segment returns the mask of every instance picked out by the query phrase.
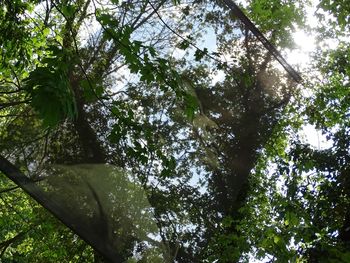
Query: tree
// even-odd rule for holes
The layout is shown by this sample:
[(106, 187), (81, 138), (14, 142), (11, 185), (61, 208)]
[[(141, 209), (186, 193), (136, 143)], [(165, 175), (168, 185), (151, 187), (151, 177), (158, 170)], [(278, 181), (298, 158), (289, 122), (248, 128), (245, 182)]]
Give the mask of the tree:
[[(346, 117), (348, 113), (347, 88), (347, 46), (319, 56), (318, 67), (326, 77), (322, 82), (310, 75), (306, 76), (309, 82), (318, 87), (311, 102), (307, 102), (291, 78), (276, 66), (273, 56), (222, 1), (117, 1), (62, 1), (3, 1), (0, 13), (2, 19), (1, 54), (1, 155), (14, 164), (18, 173), (25, 174), (38, 188), (39, 194), (60, 205), (64, 211), (81, 200), (83, 205), (63, 221), (94, 247), (95, 251), (46, 212), (5, 178), (1, 180), (0, 200), (5, 209), (0, 218), (1, 226), (13, 220), (0, 234), (0, 254), (4, 261), (55, 262), (59, 261), (172, 262), (236, 262), (245, 260), (254, 253), (257, 258), (271, 257), (278, 261), (307, 260), (313, 263), (331, 257), (347, 262), (347, 247), (348, 211), (339, 207), (348, 207), (347, 126)], [(305, 1), (277, 1), (251, 0), (242, 9), (277, 49), (293, 48), (292, 34), (296, 26), (303, 27)], [(322, 129), (334, 142), (333, 148), (319, 151), (303, 144), (297, 135), (302, 118)], [(335, 5), (322, 0), (319, 7), (334, 14), (345, 32), (347, 15)], [(103, 229), (108, 225), (112, 227), (113, 238), (100, 241), (97, 229)], [(131, 202), (138, 192), (130, 189), (142, 189), (146, 196), (147, 204)], [(95, 243), (110, 247), (114, 256), (103, 259), (99, 253), (106, 255)], [(102, 169), (106, 163), (116, 166), (124, 177), (115, 177), (109, 168)], [(335, 26), (321, 28), (331, 36), (341, 34)], [(94, 171), (100, 174), (100, 179), (91, 179), (90, 175), (76, 177), (71, 174), (89, 174)], [(37, 246), (42, 234), (51, 235), (44, 244)], [(135, 231), (143, 217), (146, 231)], [(20, 225), (16, 223), (20, 216), (31, 219)], [(216, 44), (200, 42), (213, 36)], [(52, 226), (59, 227), (64, 234), (58, 236)], [(105, 213), (107, 220), (95, 219)], [(221, 79), (213, 81), (213, 76), (221, 74)]]
[[(268, 161), (276, 164), (273, 175), (269, 177), (278, 183), (266, 181), (262, 175), (266, 166), (262, 165), (262, 170), (257, 170), (258, 174), (257, 180), (263, 189), (275, 189), (274, 191), (268, 190), (264, 194), (251, 198), (251, 206), (256, 207), (247, 211), (261, 214), (256, 217), (265, 221), (259, 226), (260, 230), (252, 233), (255, 246), (259, 248), (257, 253), (263, 255), (270, 254), (274, 260), (303, 260), (309, 262), (349, 262), (349, 244), (347, 239), (349, 198), (347, 190), (348, 178), (347, 172), (348, 146), (347, 142), (348, 126), (347, 120), (348, 102), (347, 64), (346, 62), (347, 52), (342, 38), (349, 33), (343, 22), (346, 6), (321, 1), (318, 7), (324, 9), (318, 14), (322, 19), (337, 20), (339, 24), (325, 25), (321, 23), (317, 29), (322, 49), (316, 50), (314, 56), (314, 65), (307, 76), (309, 82), (304, 86), (312, 92), (312, 96), (300, 97), (298, 105), (291, 105), (287, 116), (290, 127), (284, 135), (288, 140), (281, 141), (272, 148), (266, 148), (266, 157)], [(320, 149), (305, 142), (299, 133), (302, 122), (313, 125), (327, 138), (328, 144)], [(338, 46), (332, 50), (324, 51), (324, 47), (329, 39), (338, 42)], [(340, 6), (344, 12), (339, 14)], [(281, 146), (286, 152), (281, 153)], [(272, 213), (265, 210), (273, 209)], [(323, 12), (329, 12), (328, 16)]]

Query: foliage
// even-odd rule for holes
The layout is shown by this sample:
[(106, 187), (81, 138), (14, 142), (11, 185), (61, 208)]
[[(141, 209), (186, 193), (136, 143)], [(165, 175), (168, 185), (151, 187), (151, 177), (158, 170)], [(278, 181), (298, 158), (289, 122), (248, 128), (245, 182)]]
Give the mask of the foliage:
[[(0, 41), (0, 153), (49, 195), (65, 209), (84, 214), (84, 219), (70, 221), (93, 236), (110, 223), (113, 229), (104, 245), (114, 248), (117, 262), (250, 262), (252, 258), (274, 262), (348, 262), (350, 246), (349, 111), (349, 44), (347, 39), (349, 14), (348, 1), (319, 1), (317, 10), (320, 26), (313, 29), (306, 26), (305, 10), (309, 1), (275, 1), (253, 0), (242, 3), (242, 9), (278, 49), (294, 49), (293, 32), (298, 28), (306, 28), (318, 36), (323, 49), (316, 50), (308, 69), (311, 73), (304, 75), (305, 81), (300, 88), (282, 71), (260, 42), (228, 10), (222, 1), (103, 1), (90, 0), (62, 1), (16, 1), (0, 1), (1, 32)], [(0, 262), (104, 262), (100, 254), (51, 215), (1, 174), (0, 181)], [(313, 125), (328, 141), (328, 145), (320, 149), (308, 144), (300, 134), (305, 125)], [(106, 225), (97, 220), (99, 203), (106, 211)], [(124, 176), (110, 177), (106, 163), (113, 165)], [(335, 49), (324, 49), (328, 39), (338, 41)], [(89, 170), (86, 180), (74, 175)], [(325, 17), (334, 23), (324, 26)], [(53, 175), (47, 171), (57, 169), (58, 173)], [(312, 92), (308, 97), (303, 89)], [(96, 222), (101, 227), (90, 227)]]

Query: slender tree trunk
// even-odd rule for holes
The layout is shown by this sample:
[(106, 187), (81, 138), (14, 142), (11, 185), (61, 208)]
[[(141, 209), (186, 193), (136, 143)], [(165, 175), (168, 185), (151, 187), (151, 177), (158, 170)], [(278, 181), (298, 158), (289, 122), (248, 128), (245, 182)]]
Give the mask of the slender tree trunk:
[[(105, 152), (102, 146), (97, 137), (96, 131), (92, 128), (89, 122), (87, 114), (84, 108), (86, 104), (83, 96), (82, 91), (79, 85), (79, 79), (71, 75), (70, 79), (70, 83), (75, 95), (77, 110), (77, 117), (74, 121), (74, 127), (78, 135), (81, 146), (83, 150), (83, 157), (82, 162), (88, 164), (103, 164), (107, 163), (107, 160)], [(111, 262), (106, 259), (100, 253), (95, 250), (94, 253), (94, 263), (104, 263)], [(112, 262), (124, 262), (125, 260), (122, 255), (117, 254), (117, 258)], [(108, 226), (98, 226), (103, 228)], [(108, 242), (108, 240), (104, 240), (102, 241)]]

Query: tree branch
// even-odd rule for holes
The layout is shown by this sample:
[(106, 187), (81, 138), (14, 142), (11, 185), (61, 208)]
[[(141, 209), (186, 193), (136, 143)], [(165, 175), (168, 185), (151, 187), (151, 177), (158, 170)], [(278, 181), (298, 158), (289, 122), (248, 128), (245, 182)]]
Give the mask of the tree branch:
[(1, 250), (0, 254), (0, 258), (2, 258), (5, 252), (10, 245), (20, 239), (24, 237), (24, 236), (29, 230), (25, 231), (19, 233), (13, 237), (9, 239), (2, 242), (0, 242), (0, 248)]
[(29, 100), (23, 100), (25, 101), (20, 101), (8, 102), (0, 103), (0, 110), (4, 109), (5, 108), (18, 105), (28, 103), (31, 101)]

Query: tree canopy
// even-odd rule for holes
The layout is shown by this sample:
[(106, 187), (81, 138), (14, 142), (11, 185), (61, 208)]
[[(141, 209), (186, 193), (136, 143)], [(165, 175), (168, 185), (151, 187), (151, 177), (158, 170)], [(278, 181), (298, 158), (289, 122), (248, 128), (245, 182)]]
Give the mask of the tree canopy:
[[(265, 0), (233, 1), (175, 0), (150, 1), (86, 0), (0, 0), (0, 262), (280, 262), (350, 262), (350, 91), (349, 87), (350, 65), (349, 33), (350, 7), (347, 1)], [(315, 38), (315, 46), (308, 63), (289, 65), (286, 58), (305, 43), (296, 42), (295, 33), (303, 31)], [(305, 138), (305, 129), (314, 130), (306, 136), (318, 136), (324, 143), (315, 146)], [(310, 15), (317, 23), (309, 25)]]

